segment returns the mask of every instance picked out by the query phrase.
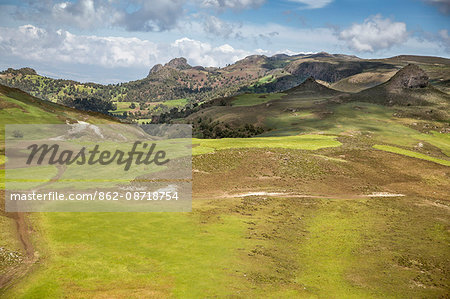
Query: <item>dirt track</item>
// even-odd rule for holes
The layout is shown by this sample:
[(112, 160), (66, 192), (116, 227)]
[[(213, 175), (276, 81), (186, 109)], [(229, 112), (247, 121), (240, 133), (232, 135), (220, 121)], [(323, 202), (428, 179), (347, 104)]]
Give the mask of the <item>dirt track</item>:
[[(14, 219), (15, 223), (16, 223), (17, 237), (20, 242), (25, 254), (25, 259), (18, 265), (11, 267), (5, 274), (0, 276), (0, 289), (5, 289), (9, 287), (13, 284), (15, 280), (26, 275), (31, 269), (34, 264), (38, 259), (35, 253), (33, 245), (31, 241), (31, 231), (32, 229), (30, 224), (27, 220), (27, 214), (23, 212), (15, 212), (11, 213), (6, 213), (7, 217)], [(65, 167), (58, 167), (58, 173), (48, 182), (36, 187), (37, 190), (52, 183), (56, 181), (61, 177), (65, 170)], [(4, 197), (4, 192), (2, 192), (2, 197)]]
[(0, 289), (5, 289), (11, 285), (15, 279), (25, 276), (30, 270), (32, 266), (37, 260), (33, 246), (31, 240), (30, 226), (27, 222), (25, 213), (7, 213), (7, 216), (12, 218), (15, 220), (17, 231), (17, 236), (20, 241), (22, 246), (25, 253), (25, 258), (22, 263), (13, 267), (7, 271), (4, 275), (0, 276)]

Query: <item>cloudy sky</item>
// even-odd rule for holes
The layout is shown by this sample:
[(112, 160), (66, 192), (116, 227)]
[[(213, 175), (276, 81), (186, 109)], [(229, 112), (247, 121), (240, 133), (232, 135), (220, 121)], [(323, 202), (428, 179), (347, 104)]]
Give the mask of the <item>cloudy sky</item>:
[(35, 68), (39, 73), (52, 77), (104, 83), (113, 83), (139, 79), (146, 76), (150, 68), (156, 63), (165, 63), (175, 57), (185, 56), (191, 65), (222, 66), (252, 54), (272, 55), (278, 53), (292, 54), (325, 51), (331, 53), (351, 54), (366, 58), (388, 57), (403, 54), (428, 55), (450, 57), (450, 0), (240, 0), (74, 0), (70, 1), (54, 0), (20, 1), (0, 0), (0, 69), (29, 66)]

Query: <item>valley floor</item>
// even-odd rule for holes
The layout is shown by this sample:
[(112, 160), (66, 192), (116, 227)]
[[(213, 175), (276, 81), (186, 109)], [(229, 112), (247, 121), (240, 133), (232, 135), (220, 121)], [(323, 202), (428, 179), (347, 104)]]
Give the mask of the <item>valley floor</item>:
[[(27, 213), (29, 233), (33, 246), (32, 262), (28, 273), (2, 290), (2, 296), (8, 298), (43, 298), (66, 297), (72, 298), (165, 297), (194, 298), (202, 297), (349, 298), (445, 297), (450, 291), (448, 248), (450, 244), (449, 222), (450, 216), (448, 166), (420, 159), (376, 149), (353, 137), (318, 137), (317, 147), (305, 146), (313, 135), (298, 141), (298, 148), (275, 148), (273, 142), (259, 148), (220, 148), (227, 141), (201, 141), (193, 160), (194, 184), (193, 213)], [(215, 150), (200, 150), (202, 146)]]

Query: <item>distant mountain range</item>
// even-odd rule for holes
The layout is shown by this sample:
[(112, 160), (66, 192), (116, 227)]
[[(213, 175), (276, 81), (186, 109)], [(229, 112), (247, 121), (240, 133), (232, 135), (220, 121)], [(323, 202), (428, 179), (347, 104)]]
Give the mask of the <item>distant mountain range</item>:
[[(303, 133), (316, 133), (326, 131), (343, 133), (364, 130), (372, 132), (380, 120), (389, 121), (393, 124), (402, 123), (408, 124), (418, 131), (448, 133), (450, 129), (448, 125), (450, 106), (450, 95), (444, 91), (447, 86), (440, 80), (433, 79), (420, 67), (414, 64), (409, 64), (396, 72), (384, 82), (357, 92), (354, 87), (346, 91), (336, 89), (336, 84), (351, 84), (358, 78), (377, 78), (372, 72), (361, 73), (331, 83), (310, 76), (294, 87), (279, 92), (267, 93), (241, 92), (236, 95), (215, 98), (201, 103), (186, 104), (182, 107), (172, 106), (169, 110), (145, 119), (140, 119), (140, 123), (188, 123), (193, 125), (194, 136), (202, 138), (222, 138), (289, 135)], [(82, 113), (85, 107), (75, 106), (78, 110), (67, 108), (52, 102), (35, 98), (17, 89), (0, 85), (0, 94), (4, 96), (0, 111), (13, 122), (20, 121), (42, 121), (42, 114), (52, 122), (75, 122), (93, 117), (100, 122), (118, 121), (101, 113)], [(151, 69), (149, 76), (155, 76), (167, 70), (190, 70), (185, 59), (171, 60), (170, 65), (157, 65)], [(44, 80), (31, 69), (8, 70), (8, 74), (14, 74), (15, 78), (26, 78), (37, 81)], [(275, 86), (276, 82), (287, 82), (295, 75), (291, 74), (252, 87), (256, 90)], [(108, 100), (88, 96), (74, 99), (79, 104), (84, 102), (79, 100), (92, 100), (88, 103), (92, 108), (96, 105), (109, 104)], [(437, 68), (444, 75), (448, 68), (437, 65), (432, 73), (436, 78)], [(75, 88), (85, 88), (83, 92), (94, 94), (86, 91), (89, 86), (76, 83)], [(21, 113), (10, 114), (13, 108), (21, 108)], [(174, 101), (169, 100), (162, 103), (173, 105)], [(44, 110), (36, 115), (29, 112)], [(71, 98), (67, 96), (60, 101), (64, 102)], [(380, 79), (387, 75), (380, 71)], [(56, 82), (61, 83), (66, 81), (56, 80), (49, 83)], [(110, 86), (110, 88), (120, 88), (121, 86)], [(123, 101), (116, 104), (128, 104)], [(250, 57), (247, 61), (257, 57)], [(340, 71), (344, 69), (332, 68)], [(71, 84), (68, 89), (74, 88)], [(25, 109), (22, 104), (28, 105)]]
[(175, 108), (180, 109), (186, 106), (192, 107), (216, 98), (227, 97), (247, 92), (256, 93), (280, 92), (294, 87), (311, 77), (324, 85), (339, 91), (353, 93), (387, 82), (399, 69), (410, 63), (416, 64), (428, 74), (431, 85), (444, 92), (450, 92), (450, 60), (446, 58), (418, 56), (400, 56), (383, 59), (362, 59), (354, 56), (322, 53), (313, 54), (288, 55), (280, 54), (270, 57), (262, 55), (252, 55), (223, 68), (190, 66), (185, 58), (175, 58), (164, 65), (158, 64), (151, 68), (147, 77), (139, 80), (117, 84), (104, 85), (93, 83), (80, 83), (75, 81), (49, 78), (39, 75), (32, 68), (8, 69), (0, 73), (0, 83), (12, 87), (18, 88), (42, 99), (65, 104), (85, 98), (114, 102), (118, 110), (111, 112), (117, 115), (147, 120), (153, 116), (168, 112)]

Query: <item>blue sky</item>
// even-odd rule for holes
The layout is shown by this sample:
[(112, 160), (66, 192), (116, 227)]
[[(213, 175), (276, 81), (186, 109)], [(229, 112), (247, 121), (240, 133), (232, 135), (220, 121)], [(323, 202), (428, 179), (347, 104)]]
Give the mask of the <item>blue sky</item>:
[(316, 52), (344, 53), (366, 58), (388, 57), (403, 54), (428, 55), (450, 57), (450, 0), (286, 0), (282, 1), (252, 0), (85, 0), (0, 1), (0, 69), (28, 66), (35, 68), (39, 73), (53, 77), (104, 83), (114, 83), (143, 78), (155, 63), (165, 63), (174, 57), (185, 56), (191, 65), (222, 66), (252, 54), (273, 55), (279, 53), (290, 54)]

